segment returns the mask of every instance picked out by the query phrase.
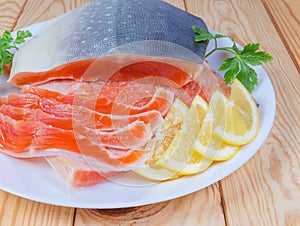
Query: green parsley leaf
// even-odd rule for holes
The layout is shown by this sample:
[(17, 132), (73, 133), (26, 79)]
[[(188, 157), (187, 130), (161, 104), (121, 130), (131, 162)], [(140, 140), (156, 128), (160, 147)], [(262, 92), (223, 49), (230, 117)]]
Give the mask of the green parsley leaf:
[(199, 27), (193, 26), (192, 27), (193, 31), (199, 35), (195, 36), (195, 42), (207, 41), (213, 39), (214, 36), (209, 32), (205, 30), (200, 29)]
[(264, 62), (268, 62), (268, 61), (272, 60), (272, 57), (265, 52), (259, 51), (258, 52), (259, 44), (255, 43), (257, 44), (249, 44), (245, 46), (243, 50), (240, 54), (241, 59), (242, 59), (246, 62), (254, 66), (259, 65), (260, 65)]
[(229, 52), (235, 56), (225, 59), (222, 65), (220, 66), (219, 71), (225, 71), (224, 79), (227, 84), (231, 82), (236, 77), (247, 89), (251, 93), (256, 85), (258, 85), (258, 78), (256, 71), (248, 65), (256, 66), (270, 61), (274, 58), (267, 53), (262, 51), (258, 51), (259, 47), (259, 43), (250, 43), (244, 46), (243, 49), (239, 49), (234, 39), (231, 39), (232, 43), (232, 46), (226, 47), (218, 47), (217, 39), (226, 37), (224, 35), (218, 34), (214, 35), (207, 31), (199, 28), (193, 25), (192, 30), (198, 35), (195, 38), (195, 42), (199, 42), (203, 41), (214, 40), (215, 44), (215, 48), (208, 53), (204, 56), (207, 57), (216, 51), (220, 50)]
[(25, 39), (32, 36), (31, 31), (30, 33), (27, 29), (27, 31), (20, 30), (18, 31), (17, 32), (17, 36), (15, 42), (17, 44), (21, 44), (25, 42)]
[(224, 63), (220, 66), (219, 71), (226, 71), (225, 75), (224, 76), (225, 81), (227, 84), (235, 78), (238, 74), (240, 70), (239, 66), (239, 62), (237, 58), (235, 57), (231, 57), (233, 58), (228, 58), (224, 60)]
[(250, 43), (246, 45), (243, 50), (243, 53), (252, 53), (256, 52), (259, 48), (259, 44), (257, 43)]
[(5, 64), (9, 64), (12, 61), (14, 54), (10, 52), (11, 49), (15, 49), (18, 50), (17, 44), (18, 45), (24, 43), (26, 38), (28, 38), (32, 36), (32, 34), (30, 31), (26, 31), (19, 30), (17, 33), (15, 40), (12, 36), (10, 31), (5, 31), (2, 36), (2, 38), (0, 35), (0, 75), (2, 75), (3, 71), (3, 67)]
[(242, 62), (240, 66), (241, 70), (240, 73), (238, 73), (236, 77), (247, 89), (250, 93), (254, 90), (255, 85), (258, 85), (258, 80), (257, 75), (254, 69), (253, 69), (246, 64), (247, 63)]
[(217, 34), (213, 37), (218, 38), (224, 38), (227, 37), (221, 34)]

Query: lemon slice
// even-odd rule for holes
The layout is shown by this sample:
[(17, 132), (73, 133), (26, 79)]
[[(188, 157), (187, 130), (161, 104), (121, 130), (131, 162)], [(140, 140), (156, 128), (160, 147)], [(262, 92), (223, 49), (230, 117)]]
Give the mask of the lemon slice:
[(251, 95), (243, 85), (236, 79), (232, 83), (231, 89), (231, 94), (225, 106), (225, 111), (224, 117), (225, 123), (222, 125), (218, 125), (215, 130), (216, 135), (223, 139), (226, 143), (234, 145), (243, 145), (249, 142), (255, 138), (258, 133), (259, 129), (260, 119), (258, 109), (256, 103)]
[(193, 100), (191, 106), (191, 108), (195, 108), (199, 116), (199, 119), (202, 121), (204, 118), (206, 114), (208, 109), (208, 105), (206, 101), (198, 95), (196, 95)]
[(163, 168), (159, 166), (153, 166), (151, 167), (147, 166), (143, 166), (134, 170), (134, 172), (143, 177), (151, 180), (162, 181), (168, 180), (175, 179), (179, 177), (180, 176), (173, 172)]
[(181, 125), (183, 121), (184, 115), (188, 112), (188, 107), (180, 100), (178, 99), (177, 98), (166, 116), (162, 125), (158, 130), (155, 135), (155, 137), (148, 146), (148, 151), (152, 152), (151, 162), (155, 164), (156, 160), (163, 154), (170, 144), (174, 137), (177, 131), (181, 129)]
[(178, 174), (181, 175), (190, 175), (199, 173), (207, 169), (213, 162), (213, 160), (205, 157), (196, 152), (194, 152), (189, 162), (184, 168), (180, 170)]
[(145, 148), (145, 150), (149, 152), (149, 154), (151, 154), (145, 164), (135, 169), (132, 171), (143, 177), (149, 179), (158, 181), (162, 181), (174, 179), (180, 177), (175, 173), (164, 168), (156, 164), (156, 158), (155, 160), (154, 150), (158, 153), (162, 152), (163, 146), (162, 144), (156, 147), (157, 143), (157, 139), (151, 139), (147, 144)]
[(206, 146), (199, 142), (199, 140), (197, 140), (194, 144), (193, 148), (200, 154), (207, 159), (209, 159), (215, 161), (225, 161), (231, 159), (239, 150), (239, 146), (235, 146), (226, 144), (225, 143), (221, 143), (221, 145), (217, 145), (220, 147), (217, 149), (212, 146), (214, 145), (208, 146)]
[(184, 115), (188, 112), (188, 108), (183, 102), (178, 99), (176, 99), (174, 103), (170, 109), (162, 125), (156, 134), (156, 137), (150, 140), (147, 144), (145, 150), (152, 154), (143, 166), (135, 169), (134, 172), (145, 178), (153, 180), (161, 181), (173, 179), (180, 177), (175, 173), (164, 168), (157, 164), (157, 161), (169, 146), (171, 143), (177, 131), (180, 130)]
[(196, 96), (193, 101), (188, 111), (184, 116), (181, 128), (176, 134), (171, 143), (158, 161), (158, 164), (163, 167), (180, 175), (188, 175), (198, 173), (202, 171), (208, 167), (212, 162), (212, 161), (204, 158), (192, 149), (194, 142), (201, 127), (203, 119), (205, 116), (208, 108), (207, 104), (200, 96)]
[(238, 152), (239, 148), (238, 146), (233, 146), (225, 144), (222, 139), (215, 135), (213, 131), (214, 131), (215, 127), (225, 123), (224, 118), (224, 113), (226, 104), (228, 100), (224, 95), (217, 91), (213, 93), (209, 106), (207, 113), (205, 116), (201, 129), (198, 134), (197, 139), (194, 143), (193, 148), (197, 153), (201, 155), (205, 158), (215, 161), (223, 161), (227, 160), (231, 158)]

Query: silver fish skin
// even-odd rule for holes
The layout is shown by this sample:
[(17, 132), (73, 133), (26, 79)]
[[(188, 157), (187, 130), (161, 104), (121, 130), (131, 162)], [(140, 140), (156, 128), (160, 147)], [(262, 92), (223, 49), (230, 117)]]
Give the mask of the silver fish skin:
[(39, 34), (22, 46), (15, 56), (12, 69), (11, 76), (17, 73), (26, 71), (33, 72), (47, 71), (54, 67), (71, 62), (115, 54), (132, 54), (163, 57), (171, 57), (198, 63), (202, 64), (207, 46), (207, 42), (199, 43), (194, 43), (194, 37), (195, 35), (191, 27), (195, 25), (207, 31), (207, 27), (202, 19), (190, 14), (163, 1), (159, 0), (95, 0), (65, 14), (59, 17), (46, 22)]

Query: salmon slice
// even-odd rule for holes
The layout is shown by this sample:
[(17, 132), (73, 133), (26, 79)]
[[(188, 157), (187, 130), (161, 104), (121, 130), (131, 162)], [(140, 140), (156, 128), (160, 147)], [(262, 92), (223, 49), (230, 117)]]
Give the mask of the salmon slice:
[(161, 113), (155, 110), (148, 111), (137, 114), (131, 115), (119, 115), (105, 114), (93, 111), (87, 108), (79, 106), (73, 106), (73, 121), (80, 122), (89, 128), (95, 128), (102, 131), (110, 131), (122, 128), (133, 122), (140, 121), (150, 126), (152, 132), (156, 131), (156, 130), (163, 121)]
[[(59, 145), (62, 145), (62, 149), (66, 149), (72, 151), (76, 142), (71, 145), (71, 149), (65, 146), (75, 141), (76, 137), (72, 134), (73, 130), (65, 130), (34, 121), (16, 121), (3, 115), (3, 122), (1, 122), (1, 127), (3, 138), (3, 145), (8, 145), (5, 147), (9, 149), (9, 145), (12, 145), (12, 150), (20, 151), (28, 149), (38, 139), (45, 138), (45, 143), (43, 144), (38, 143), (35, 149), (40, 150), (44, 148), (50, 148), (52, 143), (53, 148), (59, 148)], [(127, 126), (115, 131), (105, 132), (84, 127), (84, 121), (76, 121), (74, 124), (74, 131), (83, 134), (87, 137), (92, 138), (98, 143), (103, 146), (117, 148), (128, 149), (142, 146), (152, 137), (152, 133), (149, 127), (144, 123), (140, 121), (135, 121)], [(70, 143), (63, 144), (63, 136), (70, 139)], [(47, 136), (47, 132), (52, 135), (54, 137)], [(55, 140), (51, 140), (56, 138), (58, 143), (54, 144)], [(48, 142), (49, 142), (49, 146), (43, 147)], [(23, 140), (22, 132), (25, 132)]]
[(17, 107), (36, 108), (39, 106), (39, 98), (37, 98), (37, 96), (33, 94), (20, 95), (15, 93), (12, 93), (7, 96), (9, 97), (0, 97), (0, 101), (1, 105), (4, 104), (11, 105)]
[[(80, 131), (65, 130), (46, 125), (40, 122), (24, 121), (23, 120), (17, 121), (0, 113), (0, 151), (11, 156), (23, 158), (45, 156), (57, 155), (58, 153), (73, 157), (80, 155), (84, 155), (89, 158), (95, 165), (100, 164), (112, 167), (123, 167), (134, 163), (140, 159), (143, 155), (142, 151), (131, 149), (124, 150), (121, 152), (113, 152), (98, 143), (96, 143), (89, 137), (84, 136)], [(143, 132), (144, 128), (139, 126), (138, 129), (132, 131), (134, 135), (137, 138), (148, 140), (148, 134)], [(116, 142), (115, 137), (113, 137), (111, 141)], [(126, 138), (131, 140), (128, 134)], [(109, 137), (106, 141), (109, 143)], [(88, 133), (92, 133), (89, 129)]]
[[(135, 103), (135, 105), (141, 105), (150, 99), (146, 97), (152, 97), (158, 87), (160, 87), (175, 93), (176, 97), (187, 103), (186, 99), (193, 99), (196, 94), (202, 95), (202, 88), (196, 81), (192, 81), (181, 87), (172, 82), (155, 77), (148, 77), (130, 82), (114, 82), (106, 83), (100, 82), (96, 83), (80, 82), (69, 80), (56, 80), (36, 86), (25, 85), (20, 92), (23, 93), (28, 93), (35, 94), (41, 97), (55, 99), (65, 103), (73, 103), (75, 94), (78, 94), (86, 96), (94, 95), (98, 93), (97, 98), (105, 97), (114, 100), (121, 97), (129, 103)], [(138, 97), (144, 101), (137, 101), (137, 97)]]
[(92, 168), (84, 158), (74, 160), (65, 156), (54, 156), (52, 157), (47, 157), (46, 160), (55, 171), (62, 177), (69, 188), (82, 188), (92, 186), (106, 181), (120, 173), (115, 171), (107, 172), (99, 172)]
[(74, 131), (84, 135), (94, 142), (98, 143), (107, 148), (120, 149), (124, 149), (126, 150), (134, 148), (139, 148), (143, 147), (152, 136), (151, 129), (143, 122), (139, 121), (135, 121), (120, 129), (113, 131), (106, 132), (93, 129), (86, 127), (83, 120), (78, 121), (74, 121)]
[(196, 63), (170, 58), (166, 58), (150, 57), (134, 55), (117, 55), (115, 56), (106, 56), (98, 58), (89, 59), (72, 62), (55, 67), (50, 70), (38, 72), (20, 72), (10, 77), (8, 81), (11, 85), (22, 87), (26, 85), (36, 85), (43, 84), (50, 81), (57, 80), (71, 80), (83, 82), (128, 82), (140, 79), (146, 77), (160, 77), (173, 82), (181, 87), (193, 80), (196, 75), (201, 72), (202, 68)]
[[(147, 96), (146, 97), (146, 102), (144, 98), (137, 97), (137, 101), (133, 103), (138, 106), (133, 106), (129, 108), (126, 105), (126, 99), (124, 100), (120, 94), (120, 97), (122, 98), (118, 98), (114, 101), (116, 101), (113, 105), (111, 111), (112, 114), (123, 115), (128, 115), (137, 114), (148, 111), (152, 110), (156, 110), (158, 111), (164, 116), (168, 111), (172, 105), (174, 100), (174, 93), (172, 92), (159, 87), (156, 91), (153, 96), (149, 102)], [(96, 106), (96, 111), (98, 111), (103, 110), (97, 107)], [(141, 101), (142, 104), (137, 104)], [(118, 104), (120, 103), (125, 103), (123, 104)]]
[(20, 107), (16, 107), (4, 104), (0, 106), (0, 113), (9, 117), (15, 120), (34, 121), (42, 122), (43, 123), (55, 127), (67, 130), (69, 130), (73, 129), (73, 124), (71, 118), (67, 117), (58, 117), (54, 115), (43, 112), (41, 109), (33, 109)]
[(231, 91), (231, 87), (226, 84), (224, 80), (217, 72), (212, 69), (206, 61), (203, 64), (203, 69), (202, 73), (194, 80), (200, 85), (202, 91), (202, 95), (200, 94), (202, 97), (209, 101), (214, 91), (218, 90), (228, 97), (230, 95)]
[[(50, 125), (65, 129), (73, 129), (72, 120), (83, 121), (87, 127), (94, 128), (104, 131), (109, 131), (121, 128), (137, 120), (149, 124), (153, 132), (159, 126), (163, 119), (161, 113), (155, 110), (147, 110), (151, 104), (148, 105), (143, 108), (133, 109), (141, 111), (141, 113), (125, 115), (117, 115), (100, 113), (82, 106), (63, 104), (53, 99), (42, 98), (30, 93), (24, 93), (20, 94), (12, 94), (5, 98), (1, 98), (2, 102), (1, 108), (3, 114), (8, 115), (13, 118), (18, 120), (21, 119), (25, 120), (27, 119), (40, 121)], [(54, 92), (49, 92), (48, 98)], [(129, 106), (126, 106), (129, 112)], [(42, 89), (34, 89), (38, 91)], [(158, 102), (163, 102), (163, 100)], [(144, 109), (144, 113), (142, 109)]]
[[(74, 95), (61, 96), (59, 92), (48, 93), (42, 92), (42, 90), (33, 89), (25, 86), (22, 92), (30, 92), (39, 94), (53, 98), (54, 97), (68, 103), (74, 102), (75, 94), (81, 94), (76, 101), (85, 101), (81, 95), (83, 94), (82, 90), (88, 90), (85, 96), (90, 96), (92, 91), (94, 96), (98, 91), (98, 105), (106, 103), (108, 98), (113, 102), (119, 95), (120, 92), (128, 99), (133, 96), (145, 96), (145, 93), (149, 96), (153, 94), (154, 87), (162, 87), (182, 95), (178, 96), (188, 105), (191, 101), (184, 97), (184, 91), (188, 94), (189, 99), (193, 99), (194, 96), (198, 94), (207, 99), (206, 95), (202, 94), (203, 88), (200, 84), (197, 89), (190, 90), (190, 86), (197, 87), (197, 82), (193, 80), (193, 77), (173, 66), (165, 63), (159, 62), (150, 61), (146, 62), (140, 62), (124, 67), (111, 76), (108, 81), (100, 81), (100, 84), (96, 88), (92, 81), (89, 83), (81, 81), (76, 83), (72, 80), (65, 80), (70, 77), (61, 77), (64, 87), (61, 86), (56, 76), (51, 82), (40, 85), (48, 90), (55, 89), (55, 86), (59, 86), (59, 91), (65, 94), (66, 90), (74, 91)], [(90, 86), (90, 89), (86, 89), (86, 86)], [(126, 92), (121, 91), (126, 88)], [(74, 74), (74, 71), (68, 73)], [(77, 78), (69, 78), (73, 80)], [(28, 82), (27, 82), (27, 84), (33, 84)]]
[(143, 113), (133, 115), (125, 116), (121, 116), (109, 115), (96, 112), (81, 106), (76, 106), (64, 105), (61, 107), (65, 107), (64, 111), (69, 108), (69, 112), (62, 116), (56, 111), (48, 111), (48, 113), (39, 109), (35, 109), (19, 107), (15, 107), (10, 105), (2, 104), (0, 107), (0, 113), (8, 116), (16, 120), (22, 120), (43, 122), (45, 124), (64, 129), (69, 130), (73, 129), (73, 120), (83, 121), (85, 126), (103, 131), (110, 131), (122, 128), (135, 121), (141, 121), (150, 126), (152, 133), (156, 130), (163, 121), (161, 114), (157, 111), (150, 111)]
[[(62, 16), (46, 22), (38, 35), (27, 42), (17, 53), (14, 58), (10, 82), (17, 84), (31, 84), (27, 82), (44, 82), (55, 77), (60, 78), (77, 77), (77, 73), (82, 79), (82, 73), (89, 69), (85, 79), (99, 80), (112, 75), (121, 68), (134, 63), (146, 61), (156, 61), (171, 64), (173, 59), (176, 66), (191, 75), (195, 74), (191, 62), (198, 67), (203, 61), (208, 42), (195, 43), (192, 39), (195, 34), (191, 28), (193, 25), (208, 30), (202, 19), (192, 15), (161, 0), (143, 0), (140, 5), (130, 1), (125, 3), (120, 0), (113, 1), (107, 0), (96, 0)], [(76, 63), (70, 66), (70, 71), (60, 68), (56, 71), (64, 71), (55, 75), (43, 74), (32, 76), (27, 72), (44, 72), (63, 65), (71, 64), (82, 60), (78, 67)], [(97, 65), (95, 70), (90, 70), (91, 65), (90, 58), (96, 58), (101, 56), (101, 65)], [(186, 66), (186, 70), (180, 67), (183, 63), (179, 60), (189, 62)], [(26, 72), (17, 79), (18, 73)], [(84, 70), (80, 64), (85, 64)], [(135, 32), (127, 32), (131, 30)], [(77, 33), (81, 35), (73, 35)]]
[[(65, 112), (64, 107), (61, 107), (58, 102), (65, 104), (73, 104), (86, 107), (101, 113), (107, 114), (120, 115), (128, 115), (142, 113), (147, 111), (154, 110), (161, 112), (164, 116), (172, 104), (174, 99), (174, 95), (171, 91), (165, 90), (160, 87), (156, 89), (153, 95), (149, 99), (149, 94), (142, 96), (131, 97), (130, 101), (121, 91), (121, 94), (112, 101), (106, 97), (96, 97), (97, 99), (92, 98), (88, 95), (84, 94), (72, 95), (74, 94), (64, 95), (56, 92), (44, 90), (39, 88), (33, 87), (26, 87), (21, 90), (21, 95), (25, 95), (25, 97), (20, 96), (20, 103), (17, 102), (16, 94), (13, 94), (8, 101), (12, 105), (16, 106), (20, 106), (24, 102), (28, 105), (32, 103), (32, 107), (36, 106), (39, 101), (33, 100), (29, 103), (22, 101), (27, 99), (26, 97), (35, 98), (40, 97), (40, 103), (45, 109), (49, 106), (51, 108), (57, 107), (56, 112)], [(15, 101), (10, 101), (11, 98)]]
[[(76, 82), (71, 80), (53, 81), (39, 86), (46, 89), (37, 90), (38, 88), (33, 89), (32, 86), (25, 86), (21, 92), (34, 93), (54, 98), (61, 99), (65, 102), (72, 103), (74, 96), (72, 95), (68, 95), (62, 96), (61, 93), (65, 94), (66, 90), (75, 95), (77, 93), (89, 95), (92, 93), (98, 93), (99, 102), (105, 102), (105, 99), (101, 99), (101, 97), (109, 97), (109, 99), (114, 100), (122, 94), (126, 98), (128, 99), (133, 96), (143, 96), (148, 95), (150, 96), (154, 94), (156, 87), (162, 87), (175, 93), (176, 98), (180, 99), (188, 105), (197, 93), (203, 98), (208, 101), (215, 90), (221, 91), (225, 96), (229, 96), (231, 90), (222, 77), (217, 74), (205, 61), (203, 64), (203, 69), (202, 73), (199, 73), (195, 80), (191, 80), (190, 77), (178, 76), (180, 77), (176, 80), (171, 77), (176, 77), (176, 73), (172, 75), (172, 71), (168, 74), (171, 79), (167, 80), (163, 73), (168, 73), (164, 68), (160, 73), (159, 69), (163, 68), (158, 66), (153, 62), (149, 62), (141, 62), (140, 65), (147, 64), (152, 65), (152, 68), (137, 67), (138, 64), (130, 65), (120, 70), (113, 76), (111, 78), (114, 82), (91, 83), (83, 82)], [(54, 90), (57, 92), (47, 93), (47, 90)], [(123, 78), (126, 81), (122, 81)]]
[[(76, 141), (82, 157), (98, 172), (123, 171), (131, 170), (137, 164), (139, 164), (145, 161), (145, 151), (142, 149), (130, 149), (126, 150), (114, 149), (109, 149), (98, 143), (94, 143), (95, 139), (91, 139), (91, 137), (87, 137), (81, 133), (74, 131), (75, 137), (76, 137)], [(65, 154), (64, 156), (68, 156), (73, 159), (78, 159), (73, 155), (69, 155)], [(89, 130), (84, 134), (88, 134)]]
[(106, 98), (114, 101), (121, 91), (126, 87), (126, 92), (121, 93), (128, 98), (134, 94), (139, 95), (144, 95), (146, 90), (149, 94), (149, 95), (153, 95), (156, 89), (152, 84), (130, 83), (130, 89), (128, 88), (129, 82), (96, 82), (98, 83), (91, 82), (87, 82), (68, 80), (55, 80), (50, 82), (36, 86), (26, 85), (21, 89), (20, 93), (28, 93), (35, 94), (41, 97), (47, 98), (56, 99), (65, 103), (73, 103), (75, 95), (82, 95), (87, 97), (94, 94), (98, 98)]
[[(68, 150), (79, 153), (79, 151), (76, 145), (74, 134), (71, 130), (64, 130), (54, 127), (48, 126), (40, 122), (19, 120), (19, 121), (14, 120), (10, 117), (6, 116), (1, 113), (0, 116), (1, 139), (0, 137), (1, 148), (5, 149), (10, 151), (12, 155), (16, 153), (16, 155), (28, 152), (29, 153), (31, 147), (35, 149), (36, 151), (40, 151), (46, 148), (54, 148)], [(45, 143), (36, 143), (35, 139), (39, 137), (45, 138)]]
[[(144, 98), (137, 97), (136, 102), (132, 100), (130, 101), (126, 98), (121, 97), (112, 101), (108, 98), (102, 97), (95, 99), (85, 95), (78, 95), (74, 96), (74, 101), (70, 104), (73, 104), (86, 107), (101, 113), (107, 114), (120, 115), (126, 115), (142, 113), (147, 111), (154, 110), (158, 111), (164, 116), (173, 103), (174, 98), (174, 94), (167, 90), (161, 88), (157, 88), (154, 94), (150, 99), (148, 95), (146, 102)], [(137, 105), (139, 106), (132, 106)]]

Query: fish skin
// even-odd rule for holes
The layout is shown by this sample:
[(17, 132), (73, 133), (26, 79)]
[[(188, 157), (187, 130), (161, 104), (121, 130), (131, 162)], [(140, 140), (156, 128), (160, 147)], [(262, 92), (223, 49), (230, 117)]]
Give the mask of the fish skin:
[(207, 30), (207, 27), (202, 19), (173, 6), (161, 0), (95, 0), (54, 19), (47, 22), (43, 27), (40, 33), (25, 44), (20, 49), (15, 55), (11, 73), (12, 76), (21, 71), (47, 71), (54, 67), (71, 62), (115, 54), (136, 54), (149, 56), (168, 57), (191, 61), (201, 64), (203, 60), (207, 46), (207, 42), (195, 43), (193, 39), (194, 33), (191, 28), (194, 24), (202, 29)]

